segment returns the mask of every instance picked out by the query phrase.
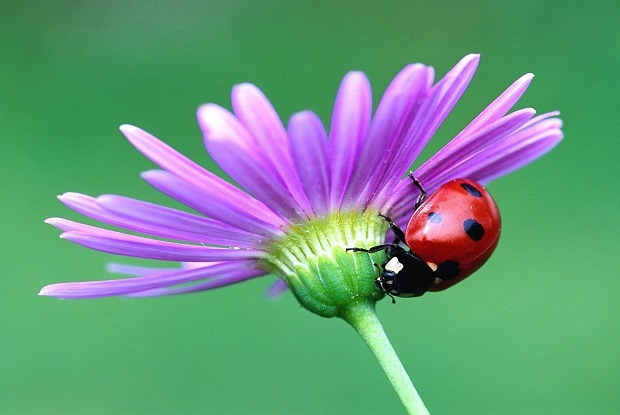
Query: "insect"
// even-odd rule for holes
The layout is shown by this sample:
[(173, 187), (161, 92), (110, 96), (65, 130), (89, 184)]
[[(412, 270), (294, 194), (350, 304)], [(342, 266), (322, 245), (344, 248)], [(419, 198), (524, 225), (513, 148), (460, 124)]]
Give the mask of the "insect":
[(491, 255), (498, 243), (501, 230), (501, 219), (496, 203), (483, 186), (474, 181), (466, 179), (455, 179), (445, 183), (429, 196), (417, 179), (411, 175), (413, 183), (421, 192), (414, 206), (414, 212), (404, 232), (387, 216), (380, 214), (388, 223), (395, 236), (394, 243), (378, 245), (370, 248), (347, 248), (347, 251), (373, 253), (385, 250), (387, 259), (381, 265), (375, 286), (392, 297), (414, 297), (423, 295), (426, 291), (441, 291), (463, 280), (481, 267)]

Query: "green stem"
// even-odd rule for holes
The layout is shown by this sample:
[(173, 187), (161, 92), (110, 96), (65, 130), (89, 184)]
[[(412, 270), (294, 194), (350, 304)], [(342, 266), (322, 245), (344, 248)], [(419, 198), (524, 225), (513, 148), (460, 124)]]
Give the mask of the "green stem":
[(386, 374), (396, 392), (410, 415), (430, 415), (401, 363), (386, 334), (375, 312), (374, 303), (367, 301), (351, 303), (340, 315), (347, 322), (357, 331), (373, 353)]

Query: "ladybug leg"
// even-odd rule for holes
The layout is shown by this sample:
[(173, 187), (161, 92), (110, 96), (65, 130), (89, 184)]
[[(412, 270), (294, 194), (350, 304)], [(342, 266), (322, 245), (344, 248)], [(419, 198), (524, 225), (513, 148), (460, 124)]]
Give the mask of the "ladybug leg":
[(381, 244), (383, 245), (378, 245), (367, 249), (363, 248), (359, 248), (355, 247), (351, 248), (346, 248), (346, 251), (357, 252), (373, 253), (378, 252), (383, 250), (387, 252), (389, 256), (393, 249), (397, 248), (401, 248), (396, 244)]
[(414, 185), (419, 189), (421, 193), (418, 197), (414, 205), (414, 210), (418, 210), (417, 209), (427, 197), (427, 193), (424, 189), (419, 181), (413, 176), (413, 172), (410, 173), (410, 177), (412, 180)]
[(381, 217), (388, 222), (389, 226), (390, 230), (391, 229), (395, 236), (397, 241), (401, 243), (406, 244), (405, 239), (405, 235), (402, 229), (395, 224), (392, 220), (392, 219), (382, 214), (379, 214), (380, 218)]

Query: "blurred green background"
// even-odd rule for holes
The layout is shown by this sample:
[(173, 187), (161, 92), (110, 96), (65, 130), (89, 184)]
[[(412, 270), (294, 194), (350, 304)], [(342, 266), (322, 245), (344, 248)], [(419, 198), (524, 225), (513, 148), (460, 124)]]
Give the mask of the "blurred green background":
[(64, 301), (36, 296), (41, 286), (55, 282), (106, 278), (103, 264), (115, 258), (58, 240), (59, 231), (42, 223), (49, 216), (79, 218), (56, 200), (55, 195), (72, 190), (93, 195), (112, 193), (169, 203), (139, 179), (138, 173), (154, 167), (126, 142), (116, 127), (125, 122), (140, 126), (211, 169), (195, 120), (195, 108), (207, 101), (229, 106), (230, 89), (236, 82), (253, 82), (267, 94), (285, 121), (295, 111), (312, 108), (327, 122), (340, 77), (353, 68), (365, 71), (373, 84), (375, 102), (393, 76), (409, 61), (433, 65), (440, 77), (467, 52), (482, 53), (481, 65), (466, 94), (431, 143), (429, 152), (439, 148), (517, 77), (531, 71), (537, 76), (517, 108), (532, 106), (540, 112), (561, 109), (566, 139), (544, 159), (489, 185), (503, 211), (504, 231), (497, 253), (475, 277), (447, 292), (377, 306), (391, 340), (432, 414), (617, 414), (620, 410), (619, 258), (619, 113), (620, 11), (616, 1), (598, 2), (491, 1), (463, 2), (216, 1), (188, 2), (0, 1), (0, 137), (2, 238), (0, 248), (0, 413), (31, 414), (171, 414), (355, 414), (404, 413), (400, 403), (365, 345), (343, 321), (321, 319), (301, 309), (290, 294), (276, 301), (265, 301), (263, 291), (274, 279), (270, 277), (207, 293), (171, 298)]

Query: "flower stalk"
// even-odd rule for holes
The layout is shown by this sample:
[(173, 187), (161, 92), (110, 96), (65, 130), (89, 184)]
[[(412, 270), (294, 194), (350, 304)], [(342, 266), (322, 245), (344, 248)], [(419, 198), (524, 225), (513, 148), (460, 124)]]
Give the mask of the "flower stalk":
[(411, 415), (429, 415), (428, 411), (399, 359), (388, 338), (376, 314), (374, 302), (367, 300), (352, 303), (342, 310), (340, 317), (353, 327), (366, 343), (380, 364), (407, 411)]
[(305, 308), (324, 317), (341, 317), (357, 331), (376, 357), (409, 414), (422, 415), (428, 412), (389, 341), (375, 312), (375, 303), (385, 295), (373, 285), (378, 271), (373, 261), (383, 262), (384, 253), (375, 253), (373, 258), (367, 254), (347, 252), (346, 247), (378, 245), (385, 239), (386, 223), (373, 211), (360, 212), (340, 212), (321, 219), (316, 218), (304, 224), (292, 226), (285, 232), (287, 236), (273, 243), (268, 250), (269, 254), (264, 258), (266, 266), (285, 279), (291, 291)]

